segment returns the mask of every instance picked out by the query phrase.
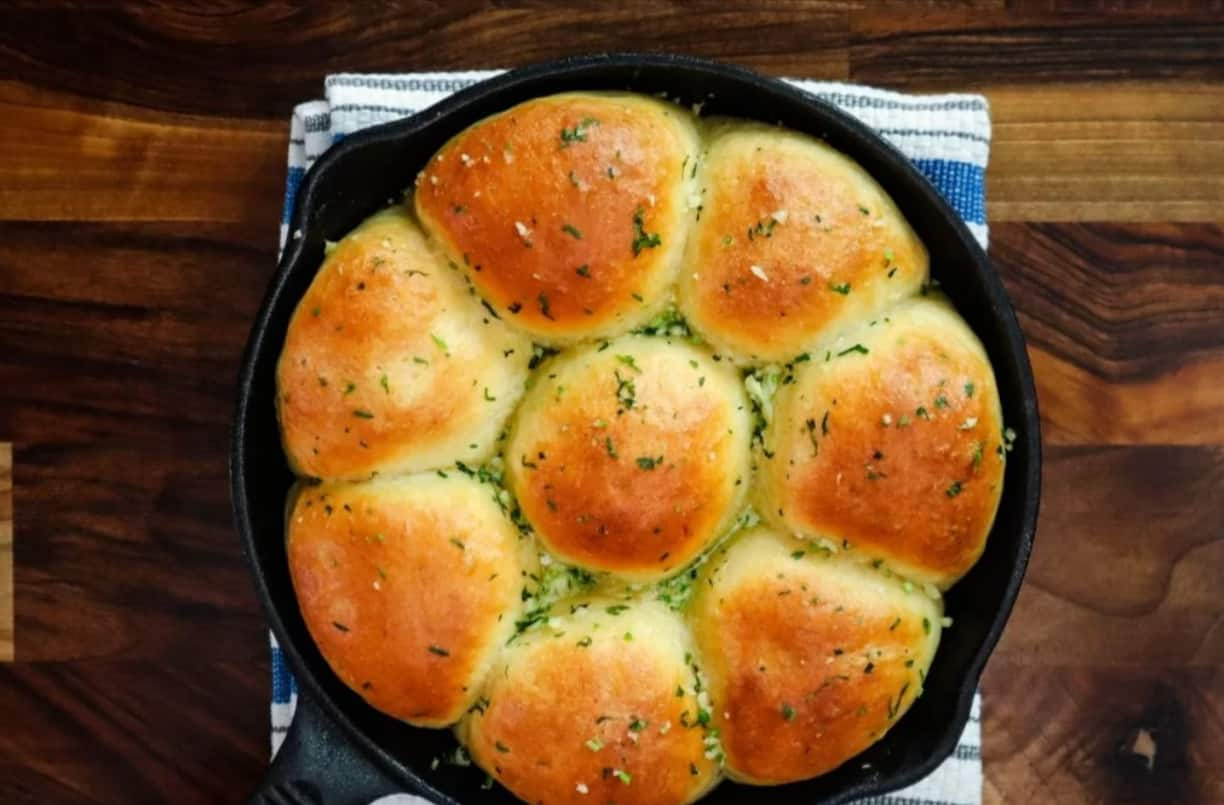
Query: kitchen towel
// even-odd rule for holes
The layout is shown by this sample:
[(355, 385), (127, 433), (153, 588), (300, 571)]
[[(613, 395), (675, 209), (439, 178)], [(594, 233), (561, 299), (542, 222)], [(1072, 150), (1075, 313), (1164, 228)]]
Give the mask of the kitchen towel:
[[(787, 79), (791, 84), (831, 102), (873, 128), (906, 154), (952, 205), (984, 248), (987, 242), (984, 176), (991, 140), (989, 108), (984, 96), (968, 94), (912, 95), (840, 83)], [(460, 72), (396, 74), (337, 74), (325, 79), (325, 99), (298, 104), (291, 119), (287, 179), (280, 239), (282, 249), (289, 235), (288, 226), (297, 189), (307, 169), (329, 147), (348, 134), (364, 128), (415, 114), (454, 92), (497, 74), (499, 70)], [(860, 805), (979, 805), (982, 800), (980, 697), (976, 695), (968, 724), (953, 755), (926, 779), (891, 795), (864, 800)], [(295, 682), (273, 637), (272, 642), (272, 672), (271, 737), (273, 754), (278, 749), (293, 716), (297, 698)], [(396, 803), (425, 803), (417, 797), (396, 796)]]

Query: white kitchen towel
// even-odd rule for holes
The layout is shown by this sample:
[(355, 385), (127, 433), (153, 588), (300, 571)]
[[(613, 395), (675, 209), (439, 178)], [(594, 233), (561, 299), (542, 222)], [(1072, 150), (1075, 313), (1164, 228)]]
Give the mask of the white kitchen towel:
[[(793, 85), (827, 100), (866, 123), (904, 152), (952, 205), (984, 248), (987, 242), (984, 176), (990, 149), (991, 129), (987, 99), (973, 94), (912, 95), (840, 83), (787, 79)], [(298, 186), (313, 161), (342, 137), (361, 129), (415, 114), (456, 91), (493, 76), (501, 71), (396, 74), (342, 74), (330, 76), (325, 81), (325, 99), (297, 105), (291, 121), (286, 189), (280, 239), (283, 248)], [(982, 798), (980, 696), (975, 696), (968, 724), (953, 755), (926, 779), (891, 795), (864, 800), (859, 805), (980, 805)], [(273, 753), (280, 747), (297, 703), (296, 684), (273, 637), (271, 725)], [(386, 800), (401, 805), (426, 801), (408, 794)]]

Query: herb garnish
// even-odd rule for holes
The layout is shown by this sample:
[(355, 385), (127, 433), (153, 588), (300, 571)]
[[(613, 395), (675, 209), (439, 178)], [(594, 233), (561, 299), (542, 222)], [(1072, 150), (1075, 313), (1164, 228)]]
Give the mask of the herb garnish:
[(644, 228), (644, 208), (638, 206), (633, 216), (633, 233), (632, 250), (635, 257), (644, 249), (652, 249), (661, 245), (661, 236), (657, 233), (647, 233)]
[(586, 142), (588, 128), (599, 125), (599, 121), (589, 117), (584, 119), (571, 129), (562, 128), (560, 135), (561, 147), (566, 148), (576, 142)]

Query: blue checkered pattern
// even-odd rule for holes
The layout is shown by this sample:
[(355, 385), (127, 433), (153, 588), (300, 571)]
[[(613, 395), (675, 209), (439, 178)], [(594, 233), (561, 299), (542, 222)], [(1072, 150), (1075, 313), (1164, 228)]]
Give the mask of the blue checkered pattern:
[[(905, 153), (952, 205), (984, 248), (987, 240), (984, 175), (989, 155), (991, 133), (988, 104), (982, 96), (958, 94), (917, 96), (837, 83), (791, 80), (794, 85), (830, 101), (865, 122)], [(306, 170), (325, 150), (352, 131), (415, 114), (454, 92), (497, 74), (493, 71), (399, 75), (341, 74), (326, 78), (325, 100), (299, 104), (292, 117), (281, 241), (284, 246), (295, 196)], [(872, 799), (859, 805), (980, 805), (982, 798), (980, 699), (975, 699), (968, 726), (954, 755), (928, 778), (896, 794)], [(291, 721), (297, 697), (296, 684), (273, 637), (271, 642), (272, 694), (271, 716), (273, 753), (278, 748)]]

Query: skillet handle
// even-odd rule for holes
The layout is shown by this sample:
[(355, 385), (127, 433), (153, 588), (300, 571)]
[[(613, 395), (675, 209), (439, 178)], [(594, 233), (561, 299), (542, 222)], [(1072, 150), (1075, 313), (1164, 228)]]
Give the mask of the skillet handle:
[(259, 788), (248, 801), (248, 805), (368, 805), (378, 798), (405, 791), (405, 785), (394, 782), (363, 752), (349, 741), (342, 731), (308, 695), (299, 694), (295, 714), (284, 741)]

